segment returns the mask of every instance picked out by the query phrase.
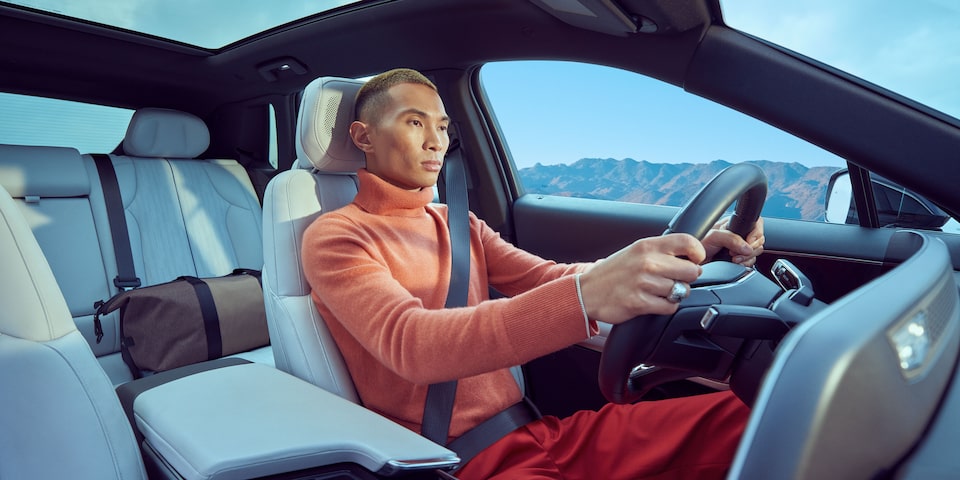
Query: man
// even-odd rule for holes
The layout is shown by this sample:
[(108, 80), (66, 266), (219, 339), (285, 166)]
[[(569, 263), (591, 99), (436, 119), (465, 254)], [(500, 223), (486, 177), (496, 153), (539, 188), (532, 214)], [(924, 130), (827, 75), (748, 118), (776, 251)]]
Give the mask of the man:
[[(315, 304), (339, 346), (363, 404), (419, 433), (428, 385), (455, 379), (459, 380), (449, 434), (455, 438), (522, 399), (509, 368), (579, 342), (597, 333), (597, 321), (617, 324), (642, 314), (669, 314), (676, 311), (678, 298), (668, 299), (677, 287), (685, 287), (701, 274), (699, 264), (723, 248), (729, 248), (739, 262), (752, 265), (763, 246), (762, 221), (746, 241), (731, 232), (715, 229), (701, 242), (689, 235), (677, 234), (640, 240), (607, 258), (591, 264), (559, 264), (536, 257), (505, 242), (482, 221), (470, 213), (471, 267), (467, 308), (443, 309), (450, 277), (451, 252), (445, 206), (430, 204), (449, 141), (449, 120), (435, 86), (418, 72), (399, 68), (372, 78), (357, 95), (357, 119), (350, 127), (351, 139), (366, 156), (366, 168), (359, 171), (359, 193), (352, 204), (319, 217), (303, 235), (303, 263)], [(581, 412), (564, 420), (548, 417), (516, 429), (480, 453), (456, 474), (461, 478), (692, 478), (721, 477), (728, 467), (749, 411), (731, 393), (721, 393), (627, 406), (609, 405), (598, 412)], [(489, 300), (488, 284), (509, 297)]]

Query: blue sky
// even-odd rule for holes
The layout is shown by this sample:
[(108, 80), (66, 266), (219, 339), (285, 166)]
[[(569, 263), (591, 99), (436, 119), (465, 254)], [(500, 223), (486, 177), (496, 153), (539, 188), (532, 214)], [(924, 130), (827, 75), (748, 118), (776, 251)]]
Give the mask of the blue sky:
[(751, 160), (768, 160), (801, 163), (808, 166), (843, 166), (843, 161), (830, 153), (745, 115), (688, 93), (677, 87), (633, 73), (607, 67), (559, 62), (506, 62), (484, 66), (481, 79), (517, 165), (522, 168), (536, 164), (570, 163), (586, 157), (645, 160), (656, 163), (704, 163), (719, 159), (734, 163)]
[[(683, 92), (680, 88), (619, 70), (571, 64), (525, 62), (485, 66), (481, 77), (518, 166), (523, 167), (537, 163), (568, 163), (584, 157), (627, 158), (657, 162), (703, 162), (719, 159), (735, 162), (758, 159), (801, 163), (808, 166), (843, 166), (842, 159), (749, 117)], [(960, 116), (960, 90), (955, 85), (960, 75), (960, 0), (805, 0), (791, 3), (778, 0), (721, 0), (727, 24), (812, 57), (955, 116)], [(537, 89), (517, 89), (516, 84), (537, 85)], [(589, 72), (591, 82), (577, 81)], [(695, 140), (680, 132), (696, 132)]]

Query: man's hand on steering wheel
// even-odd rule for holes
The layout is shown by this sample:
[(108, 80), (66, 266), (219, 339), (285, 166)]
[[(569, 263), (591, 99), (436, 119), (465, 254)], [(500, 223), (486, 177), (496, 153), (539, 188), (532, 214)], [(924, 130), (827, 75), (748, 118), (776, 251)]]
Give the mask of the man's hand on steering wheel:
[(677, 311), (677, 303), (667, 300), (677, 282), (689, 293), (689, 284), (697, 279), (702, 271), (699, 265), (706, 257), (703, 245), (693, 236), (686, 234), (671, 234), (663, 236), (641, 239), (591, 266), (589, 270), (581, 275), (580, 284), (584, 307), (589, 318), (608, 323), (617, 324), (640, 315), (654, 314), (668, 315)]
[[(698, 375), (717, 380), (729, 377), (740, 349), (755, 333), (747, 332), (747, 337), (730, 337), (727, 332), (714, 341), (703, 320), (712, 309), (731, 307), (764, 310), (783, 292), (776, 283), (744, 266), (752, 266), (762, 249), (764, 238), (762, 222), (759, 218), (766, 197), (767, 179), (762, 170), (754, 164), (744, 163), (730, 166), (707, 183), (671, 220), (662, 238), (671, 238), (675, 233), (690, 234), (678, 238), (698, 239), (699, 256), (673, 252), (687, 258), (675, 260), (699, 263), (710, 257), (716, 261), (701, 268), (712, 270), (707, 283), (700, 282), (696, 292), (687, 292), (685, 283), (690, 279), (664, 274), (663, 284), (658, 286), (657, 294), (666, 296), (665, 300), (682, 303), (668, 313), (652, 312), (614, 325), (606, 340), (598, 374), (598, 384), (605, 397), (613, 403), (630, 403), (638, 400), (653, 387), (663, 383)], [(727, 228), (720, 219), (724, 211), (736, 203), (736, 208)], [(715, 260), (739, 260), (743, 267)], [(750, 399), (756, 391), (742, 389)], [(670, 277), (678, 281), (668, 287)]]
[(735, 233), (727, 230), (728, 218), (723, 219), (715, 224), (702, 241), (706, 254), (707, 261), (712, 260), (717, 253), (726, 248), (729, 252), (732, 262), (751, 268), (756, 262), (757, 257), (762, 253), (765, 241), (762, 216), (757, 221), (752, 231), (744, 239)]

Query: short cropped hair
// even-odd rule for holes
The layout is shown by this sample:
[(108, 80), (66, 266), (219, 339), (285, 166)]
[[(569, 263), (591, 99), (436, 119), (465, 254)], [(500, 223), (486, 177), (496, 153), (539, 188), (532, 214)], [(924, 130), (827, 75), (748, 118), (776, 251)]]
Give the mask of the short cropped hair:
[(355, 101), (355, 114), (356, 120), (369, 122), (378, 121), (382, 111), (386, 106), (388, 98), (386, 93), (392, 86), (408, 83), (426, 85), (435, 91), (439, 91), (434, 83), (418, 71), (407, 68), (399, 68), (384, 72), (372, 78), (363, 85), (358, 92)]

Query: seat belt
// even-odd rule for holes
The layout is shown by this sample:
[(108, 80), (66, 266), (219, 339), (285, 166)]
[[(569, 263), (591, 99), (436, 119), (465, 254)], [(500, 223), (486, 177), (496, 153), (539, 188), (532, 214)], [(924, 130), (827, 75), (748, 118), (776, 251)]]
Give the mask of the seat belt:
[[(141, 281), (136, 275), (120, 189), (115, 170), (109, 156), (105, 154), (92, 154), (98, 173), (104, 197), (114, 250), (118, 273), (114, 280), (114, 284), (120, 292), (141, 286)], [(95, 325), (96, 343), (100, 343), (104, 334), (98, 317), (95, 317)], [(100, 308), (95, 303), (94, 308)]]
[[(457, 384), (456, 380), (430, 385), (427, 393), (421, 429), (421, 435), (434, 442), (452, 449), (461, 458), (461, 467), (481, 451), (515, 429), (541, 417), (540, 412), (526, 396), (520, 402), (484, 421), (447, 445)], [(446, 154), (443, 193), (448, 209), (448, 224), (451, 242), (451, 278), (445, 308), (452, 308), (466, 305), (469, 282), (470, 258), (469, 214), (467, 192), (466, 173), (459, 140), (453, 139)]]
[[(451, 246), (451, 272), (450, 283), (445, 303), (445, 309), (466, 306), (469, 285), (470, 263), (470, 255), (468, 201), (466, 187), (466, 177), (459, 140), (454, 138), (448, 148), (444, 164), (444, 193), (448, 211), (448, 224)], [(457, 379), (430, 385), (427, 393), (421, 429), (421, 435), (440, 445), (446, 445), (448, 437), (457, 384)]]
[(122, 199), (116, 174), (111, 160), (107, 154), (92, 154), (97, 168), (104, 196), (118, 270), (118, 274), (114, 281), (114, 285), (122, 292), (129, 288), (135, 288), (141, 286), (141, 280), (136, 276)]

